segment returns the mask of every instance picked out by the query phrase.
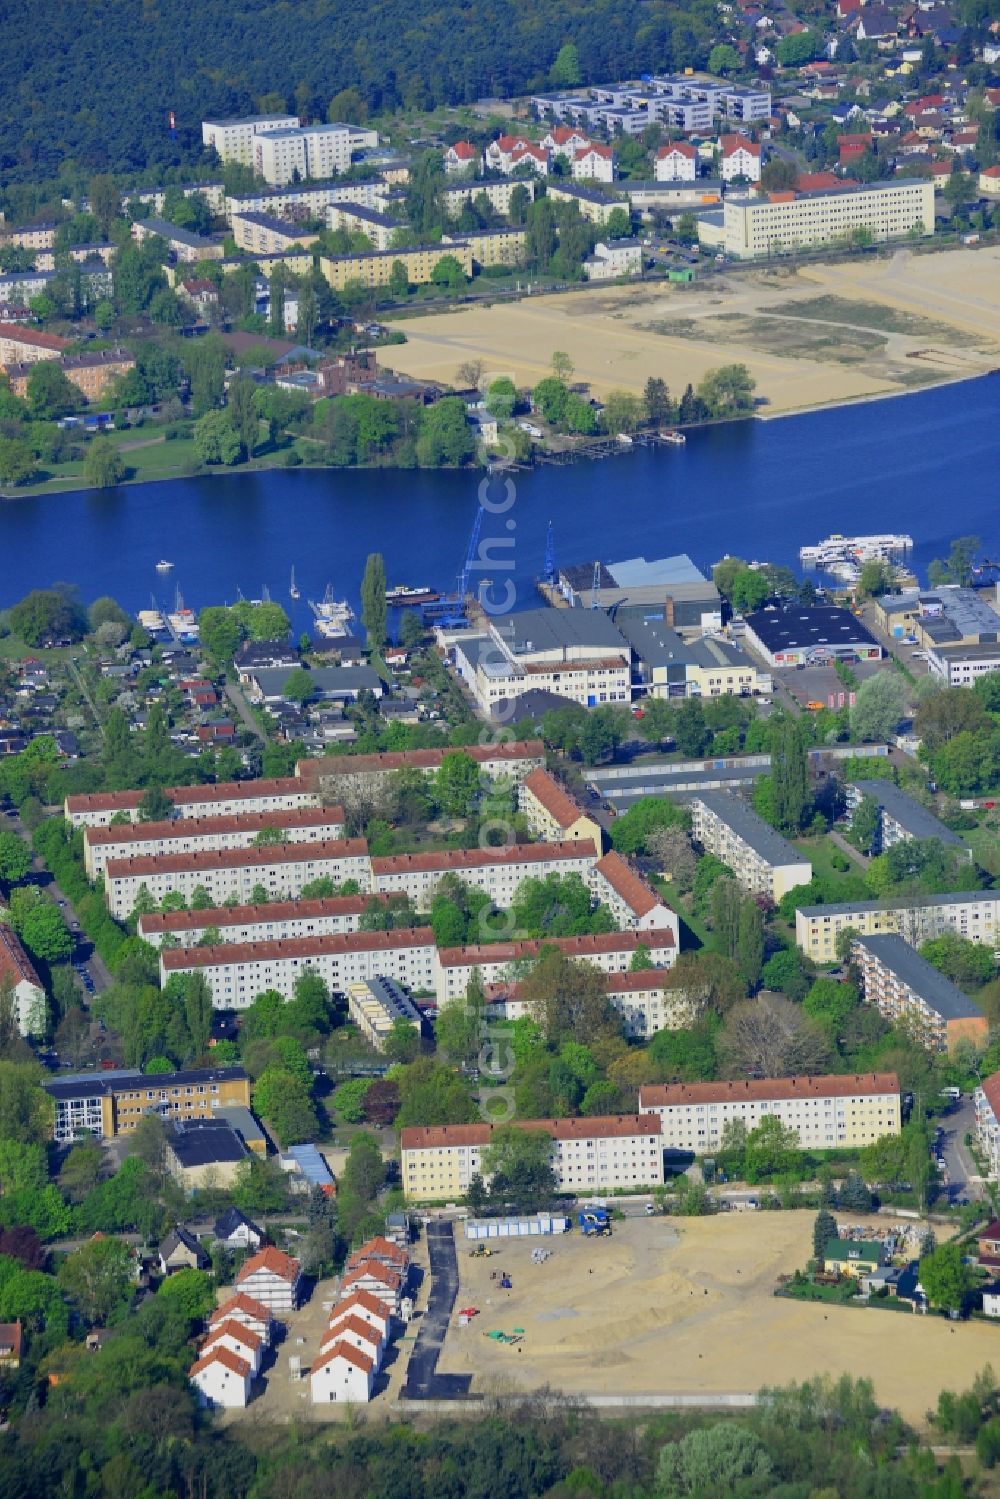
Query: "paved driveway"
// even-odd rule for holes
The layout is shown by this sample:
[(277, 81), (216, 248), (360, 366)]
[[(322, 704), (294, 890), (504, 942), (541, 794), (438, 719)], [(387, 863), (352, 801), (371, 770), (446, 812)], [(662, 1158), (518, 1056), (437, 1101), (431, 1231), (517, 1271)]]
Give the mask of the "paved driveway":
[(960, 1103), (941, 1118), (940, 1125), (944, 1133), (938, 1150), (945, 1162), (948, 1175), (947, 1190), (949, 1200), (953, 1202), (963, 1197), (978, 1199), (985, 1195), (983, 1183), (979, 1180), (975, 1163), (964, 1143), (965, 1133), (975, 1133), (975, 1110), (972, 1098), (964, 1096)]
[(451, 1223), (429, 1223), (426, 1229), (431, 1281), (428, 1301), (409, 1360), (406, 1381), (400, 1394), (405, 1399), (454, 1399), (467, 1397), (472, 1376), (437, 1374), (436, 1367), (459, 1290), (459, 1277), (454, 1233)]

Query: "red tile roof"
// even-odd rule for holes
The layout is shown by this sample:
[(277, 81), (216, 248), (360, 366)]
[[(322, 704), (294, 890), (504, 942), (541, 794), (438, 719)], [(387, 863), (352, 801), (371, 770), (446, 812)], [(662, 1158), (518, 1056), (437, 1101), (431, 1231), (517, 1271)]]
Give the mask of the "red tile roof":
[(57, 354), (70, 347), (71, 340), (37, 330), (25, 328), (18, 324), (0, 323), (0, 339), (14, 341)]
[(189, 1371), (189, 1378), (195, 1375), (215, 1363), (221, 1364), (239, 1377), (245, 1378), (251, 1375), (252, 1371), (250, 1363), (239, 1357), (224, 1345), (213, 1348), (198, 1359), (191, 1367)]
[(293, 1283), (299, 1278), (300, 1262), (272, 1246), (268, 1246), (261, 1249), (245, 1262), (237, 1277), (237, 1284), (241, 1284), (259, 1270), (264, 1270), (283, 1279)]
[(375, 1367), (374, 1360), (349, 1344), (342, 1342), (338, 1342), (333, 1345), (315, 1361), (311, 1367), (310, 1373), (314, 1374), (337, 1358), (342, 1358), (366, 1374), (370, 1374)]
[(400, 1290), (404, 1278), (396, 1271), (385, 1265), (379, 1259), (366, 1259), (345, 1273), (341, 1285), (346, 1288), (366, 1279), (374, 1279), (391, 1290)]
[(20, 1360), (23, 1349), (23, 1328), (19, 1318), (13, 1323), (0, 1323), (0, 1351), (9, 1350), (6, 1356), (12, 1360)]
[(408, 1255), (402, 1248), (381, 1236), (376, 1236), (366, 1242), (349, 1256), (346, 1268), (351, 1269), (366, 1259), (374, 1257), (404, 1269), (409, 1263)]
[(763, 1101), (899, 1094), (899, 1079), (895, 1073), (866, 1073), (843, 1076), (808, 1076), (772, 1079), (738, 1079), (733, 1081), (655, 1085), (641, 1085), (639, 1092), (640, 1108), (655, 1108), (734, 1101)]
[(356, 1316), (340, 1313), (334, 1308), (327, 1331), (322, 1340), (323, 1344), (327, 1343), (331, 1336), (335, 1339), (343, 1337), (348, 1331), (362, 1338), (378, 1349), (383, 1340), (383, 1335), (373, 1326), (371, 1322)]
[(12, 928), (0, 920), (0, 982), (5, 982), (16, 988), (22, 982), (28, 983), (42, 990), (43, 986), (19, 939)]
[(236, 1312), (241, 1312), (257, 1321), (267, 1324), (273, 1320), (273, 1313), (264, 1303), (241, 1292), (237, 1292), (218, 1307), (212, 1314), (208, 1325), (213, 1326), (225, 1321)]
[(657, 160), (664, 160), (676, 154), (688, 160), (696, 159), (698, 154), (697, 148), (686, 142), (674, 142), (660, 147), (657, 153)]
[(371, 862), (373, 875), (389, 875), (409, 872), (445, 872), (501, 866), (542, 863), (558, 859), (594, 860), (597, 852), (592, 842), (582, 840), (561, 842), (511, 845), (497, 848), (455, 849), (372, 858)]
[(453, 144), (449, 149), (458, 158), (464, 160), (471, 160), (475, 159), (478, 153), (475, 147), (468, 141), (460, 141)]
[(588, 140), (587, 136), (575, 127), (557, 126), (551, 130), (550, 135), (557, 146), (566, 144), (573, 139)]
[(187, 853), (151, 855), (108, 860), (107, 879), (112, 880), (134, 875), (183, 873), (204, 870), (245, 868), (269, 865), (360, 857), (367, 854), (367, 842), (363, 839), (325, 840), (309, 843), (261, 845), (247, 848), (198, 850)]
[(582, 817), (586, 815), (580, 806), (573, 798), (546, 769), (539, 767), (530, 772), (523, 782), (523, 786), (556, 821), (563, 830), (567, 829)]
[[(378, 772), (390, 773), (409, 768), (437, 770), (446, 755), (456, 753), (455, 749), (435, 748), (356, 755), (325, 756), (321, 759), (302, 760), (296, 764), (296, 776), (300, 782), (337, 776)], [(479, 763), (495, 762), (516, 764), (527, 759), (543, 760), (545, 747), (540, 739), (526, 741), (505, 742), (489, 746), (463, 746), (460, 752)]]
[(591, 143), (585, 147), (576, 149), (575, 158), (578, 161), (583, 159), (590, 154), (596, 155), (605, 160), (612, 160), (614, 157), (614, 151), (611, 146)]
[(139, 929), (142, 934), (167, 932), (175, 933), (206, 928), (277, 923), (297, 919), (305, 920), (361, 915), (371, 902), (389, 903), (390, 894), (380, 892), (353, 896), (343, 896), (230, 907), (214, 907), (207, 910), (192, 910), (148, 913), (139, 916)]
[(265, 1340), (259, 1335), (240, 1321), (232, 1318), (213, 1323), (211, 1330), (202, 1347), (203, 1354), (218, 1339), (224, 1336), (229, 1336), (258, 1352), (264, 1346)]
[(359, 1306), (369, 1311), (372, 1315), (381, 1318), (387, 1326), (392, 1321), (392, 1312), (390, 1307), (366, 1289), (358, 1288), (342, 1299), (331, 1311), (330, 1326), (339, 1315), (352, 1311)]
[(629, 865), (619, 853), (611, 851), (598, 861), (595, 867), (616, 892), (639, 917), (644, 916), (666, 904), (641, 877)]
[(755, 142), (740, 134), (724, 134), (719, 137), (723, 158), (729, 157), (741, 149), (753, 156), (759, 157), (761, 153), (761, 147), (759, 143)]
[(443, 967), (475, 965), (485, 963), (510, 962), (538, 956), (544, 946), (554, 946), (569, 957), (585, 957), (600, 953), (633, 952), (639, 945), (670, 948), (674, 946), (673, 933), (668, 929), (657, 929), (651, 932), (640, 933), (633, 931), (606, 933), (561, 938), (523, 939), (505, 942), (439, 949), (438, 960)]
[(332, 933), (296, 938), (275, 939), (244, 943), (224, 943), (207, 947), (169, 948), (161, 952), (161, 959), (165, 972), (278, 959), (304, 958), (353, 952), (387, 951), (419, 947), (434, 947), (434, 936), (431, 927), (387, 931)]
[[(661, 1130), (659, 1116), (649, 1113), (593, 1117), (510, 1121), (519, 1128), (546, 1132), (555, 1140), (573, 1140), (625, 1138), (643, 1134), (660, 1136)], [(408, 1150), (484, 1145), (488, 1143), (496, 1126), (481, 1121), (477, 1123), (428, 1127), (404, 1127), (400, 1134), (401, 1149)]]
[[(672, 970), (662, 968), (654, 968), (611, 973), (601, 973), (608, 993), (633, 992), (644, 992), (662, 989)], [(484, 985), (486, 1003), (501, 1003), (510, 999), (516, 1001), (522, 998), (524, 988), (520, 983), (498, 982)], [(669, 984), (671, 990), (676, 986)]]
[(820, 172), (800, 174), (797, 181), (797, 189), (801, 192), (824, 191), (843, 187), (843, 180), (831, 172), (821, 171)]
[(988, 1103), (996, 1118), (1000, 1121), (1000, 1070), (987, 1077), (980, 1085)]
[(501, 135), (496, 142), (500, 150), (506, 153), (511, 153), (517, 146), (526, 146), (532, 144), (527, 136), (519, 135)]
[(209, 837), (237, 832), (255, 833), (270, 828), (285, 830), (301, 828), (343, 825), (344, 813), (341, 807), (309, 807), (286, 807), (264, 812), (245, 812), (199, 818), (181, 818), (155, 822), (140, 822), (98, 827), (89, 826), (84, 829), (84, 842), (93, 847), (161, 839)]
[[(219, 800), (252, 799), (262, 796), (301, 796), (305, 790), (300, 781), (292, 777), (206, 784), (166, 788), (165, 793), (177, 807)], [(66, 797), (66, 807), (69, 814), (99, 811), (135, 810), (140, 804), (144, 793), (141, 789), (109, 792), (73, 795)]]

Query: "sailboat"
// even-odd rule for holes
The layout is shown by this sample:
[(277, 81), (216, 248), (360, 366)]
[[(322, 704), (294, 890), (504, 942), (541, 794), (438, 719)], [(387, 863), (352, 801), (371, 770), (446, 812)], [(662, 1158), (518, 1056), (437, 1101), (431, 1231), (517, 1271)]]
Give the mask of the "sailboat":
[(289, 591), (289, 595), (292, 600), (298, 600), (301, 596), (300, 590), (296, 583), (294, 564), (291, 569), (291, 575)]

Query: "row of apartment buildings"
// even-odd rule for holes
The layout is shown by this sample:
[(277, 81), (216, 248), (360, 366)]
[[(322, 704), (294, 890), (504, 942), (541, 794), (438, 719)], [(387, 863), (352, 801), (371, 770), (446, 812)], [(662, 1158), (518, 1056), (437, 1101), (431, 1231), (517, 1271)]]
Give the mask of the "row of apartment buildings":
[(710, 131), (716, 121), (725, 120), (741, 124), (763, 123), (772, 115), (770, 90), (744, 87), (710, 75), (690, 73), (643, 78), (640, 82), (591, 87), (585, 94), (536, 94), (529, 101), (539, 119), (599, 129), (613, 136), (617, 131), (629, 136), (641, 136), (651, 124), (659, 124), (680, 132), (704, 134)]
[[(884, 1137), (901, 1133), (900, 1081), (894, 1073), (868, 1073), (859, 1075), (765, 1079), (715, 1083), (648, 1085), (639, 1088), (639, 1113), (604, 1117), (516, 1121), (517, 1127), (546, 1133), (551, 1138), (551, 1162), (557, 1190), (583, 1195), (598, 1191), (642, 1191), (663, 1183), (665, 1150), (701, 1155), (719, 1150), (727, 1124), (739, 1121), (751, 1132), (767, 1117), (774, 1117), (796, 1134), (802, 1150), (863, 1148)], [(403, 1129), (401, 1133), (402, 1186), (410, 1202), (456, 1201), (467, 1193), (473, 1176), (484, 1175), (484, 1160), (497, 1126), (487, 1123)]]
[(927, 896), (914, 896), (888, 900), (867, 900), (798, 908), (796, 912), (796, 942), (802, 952), (819, 965), (837, 961), (837, 940), (842, 932), (849, 931), (863, 937), (897, 933), (915, 948), (928, 939), (950, 932), (1000, 951), (1000, 891), (970, 890)]
[(323, 179), (348, 170), (355, 152), (376, 148), (379, 143), (378, 131), (343, 123), (301, 126), (298, 117), (291, 115), (270, 115), (233, 119), (202, 121), (202, 143), (215, 149), (222, 162), (236, 161), (253, 168), (256, 174), (272, 185), (281, 185), (299, 180)]
[(720, 791), (704, 791), (686, 800), (692, 816), (692, 839), (729, 867), (742, 887), (750, 894), (766, 896), (776, 903), (790, 890), (812, 881), (811, 862), (768, 824), (739, 796)]
[(989, 1023), (979, 1007), (950, 980), (924, 958), (899, 935), (891, 934), (859, 937), (852, 942), (851, 961), (859, 972), (863, 999), (874, 1006), (890, 1024), (909, 1030), (931, 1051), (952, 1053), (962, 1041), (983, 1050), (989, 1040)]

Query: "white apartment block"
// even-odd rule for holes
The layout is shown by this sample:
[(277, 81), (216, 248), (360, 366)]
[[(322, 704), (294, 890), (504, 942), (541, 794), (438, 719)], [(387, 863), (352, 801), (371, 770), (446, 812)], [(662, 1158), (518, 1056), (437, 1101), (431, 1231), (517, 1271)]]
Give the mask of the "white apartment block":
[(43, 1036), (47, 1029), (46, 1001), (44, 988), (17, 935), (3, 918), (6, 914), (6, 907), (0, 909), (0, 986), (7, 986), (13, 990), (18, 1029), (22, 1036)]
[(248, 254), (270, 255), (291, 253), (294, 248), (307, 248), (318, 240), (318, 233), (304, 230), (295, 224), (265, 213), (249, 212), (232, 216), (233, 237), (239, 250)]
[[(546, 1132), (552, 1139), (551, 1161), (558, 1190), (581, 1194), (630, 1188), (640, 1191), (663, 1183), (663, 1155), (658, 1118), (653, 1114), (636, 1114), (589, 1118), (515, 1121), (518, 1127)], [(467, 1192), (472, 1176), (482, 1173), (482, 1156), (491, 1139), (494, 1125), (476, 1124), (406, 1128), (401, 1131), (402, 1184), (406, 1197), (411, 1202), (443, 1200), (452, 1201)]]
[(822, 245), (848, 241), (859, 231), (866, 231), (874, 242), (905, 238), (934, 236), (934, 183), (924, 179), (899, 179), (857, 188), (834, 189), (797, 196), (793, 193), (776, 193), (749, 200), (726, 199), (724, 207), (725, 253), (740, 259), (752, 259)]
[(976, 1136), (979, 1147), (988, 1164), (988, 1176), (994, 1180), (1000, 1180), (1000, 1072), (996, 1072), (981, 1081), (975, 1092)]
[(796, 911), (796, 942), (801, 951), (817, 963), (831, 963), (837, 960), (836, 942), (841, 932), (849, 928), (862, 937), (896, 933), (914, 947), (945, 932), (953, 933), (1000, 951), (1000, 890), (948, 893), (920, 898), (911, 897), (890, 901), (871, 900), (800, 908)]
[(590, 144), (577, 150), (572, 160), (571, 173), (574, 180), (583, 181), (591, 180), (609, 183), (614, 181), (617, 173), (617, 161), (612, 147), (595, 144)]
[(516, 742), (499, 739), (486, 746), (463, 747), (460, 751), (436, 749), (383, 752), (368, 755), (334, 756), (296, 762), (295, 776), (301, 790), (310, 794), (313, 801), (319, 794), (335, 799), (360, 787), (375, 792), (382, 789), (394, 774), (404, 769), (415, 769), (428, 776), (436, 774), (448, 754), (460, 753), (474, 760), (487, 781), (506, 780), (517, 786), (532, 770), (545, 765), (544, 744), (540, 739)]
[(720, 139), (721, 165), (721, 176), (724, 181), (731, 182), (739, 177), (755, 183), (760, 181), (761, 173), (761, 145), (741, 135), (723, 135)]
[(603, 846), (603, 831), (600, 824), (584, 810), (546, 769), (537, 769), (524, 779), (519, 789), (518, 806), (526, 821), (532, 837), (554, 843), (577, 841), (589, 842), (599, 849)]
[(254, 145), (258, 137), (277, 131), (285, 131), (299, 127), (298, 117), (293, 115), (272, 115), (229, 120), (207, 120), (202, 122), (203, 145), (214, 148), (222, 161), (238, 161), (245, 165), (254, 165)]
[(322, 808), (313, 806), (265, 812), (175, 819), (163, 822), (138, 822), (114, 826), (85, 828), (83, 843), (85, 871), (92, 881), (105, 874), (109, 861), (148, 856), (251, 847), (260, 837), (274, 831), (289, 843), (316, 843), (342, 839), (344, 830), (343, 808)]
[(674, 142), (660, 147), (657, 153), (654, 166), (655, 180), (659, 182), (680, 181), (694, 181), (698, 174), (698, 153), (695, 147), (686, 142)]
[[(536, 184), (532, 178), (495, 181), (482, 180), (445, 187), (442, 192), (443, 206), (450, 217), (457, 218), (465, 204), (483, 194), (496, 213), (505, 215), (509, 213), (512, 194), (519, 186), (527, 193), (530, 200), (534, 201)], [(380, 206), (376, 202), (371, 206)]]
[(326, 212), (327, 227), (332, 231), (344, 229), (353, 234), (358, 233), (364, 234), (369, 240), (373, 249), (384, 253), (393, 247), (393, 238), (404, 226), (401, 222), (378, 210), (361, 204), (341, 202), (328, 205)]
[(670, 930), (676, 947), (679, 941), (679, 927), (677, 915), (619, 853), (611, 851), (593, 865), (589, 880), (591, 891), (597, 901), (607, 908), (621, 929), (645, 932)]
[(720, 1148), (727, 1123), (741, 1121), (750, 1133), (771, 1115), (797, 1133), (801, 1149), (861, 1148), (901, 1131), (900, 1083), (895, 1073), (870, 1073), (861, 1075), (806, 1077), (640, 1086), (639, 1109), (660, 1119), (663, 1148), (703, 1155)]
[(273, 1313), (289, 1312), (297, 1308), (301, 1278), (299, 1261), (270, 1245), (258, 1251), (245, 1262), (236, 1278), (236, 1291), (261, 1303)]
[(408, 894), (419, 910), (429, 909), (434, 892), (443, 875), (455, 874), (465, 883), (485, 891), (499, 909), (509, 909), (522, 881), (529, 878), (544, 879), (551, 875), (577, 874), (586, 885), (598, 855), (593, 844), (571, 841), (566, 843), (521, 844), (498, 848), (444, 851), (373, 858), (371, 862), (371, 887), (375, 892)]
[(351, 202), (374, 208), (384, 201), (388, 190), (384, 182), (374, 181), (338, 182), (288, 185), (235, 196), (227, 196), (225, 200), (225, 216), (230, 223), (238, 216), (251, 213), (259, 213), (290, 221), (297, 219), (325, 219), (326, 210), (332, 203)]
[(420, 1012), (398, 983), (387, 977), (381, 975), (350, 983), (347, 987), (348, 1013), (361, 1034), (376, 1051), (382, 1052), (396, 1023), (405, 1023), (420, 1037), (422, 1024)]
[(600, 241), (595, 244), (594, 253), (584, 261), (584, 272), (589, 281), (612, 280), (625, 276), (641, 275), (643, 264), (643, 249), (639, 239), (626, 238), (617, 240)]
[(449, 652), (456, 671), (471, 690), (484, 713), (492, 714), (499, 705), (531, 691), (548, 691), (588, 707), (631, 700), (631, 648), (603, 610), (565, 609), (536, 609), (494, 619), (486, 635), (457, 635), (449, 640)]
[(876, 803), (878, 814), (878, 827), (874, 852), (879, 853), (900, 842), (916, 839), (933, 839), (960, 850), (971, 858), (971, 852), (961, 838), (912, 797), (892, 782), (881, 780), (860, 780), (847, 785), (845, 791), (847, 806), (852, 815), (865, 796)]
[(254, 138), (252, 163), (257, 174), (271, 185), (283, 186), (297, 179), (321, 181), (348, 170), (354, 150), (377, 146), (379, 138), (376, 131), (339, 123), (298, 127), (297, 121), (295, 127), (259, 134)]
[(435, 952), (433, 933), (429, 927), (381, 932), (364, 932), (206, 947), (160, 949), (161, 982), (165, 983), (171, 974), (201, 972), (211, 989), (214, 1009), (245, 1010), (264, 990), (276, 990), (288, 1001), (293, 997), (296, 979), (305, 971), (316, 973), (332, 992), (346, 992), (350, 985), (383, 976), (414, 990), (429, 991), (433, 986)]
[(890, 1024), (908, 1030), (930, 1051), (952, 1053), (960, 1042), (971, 1042), (976, 1048), (986, 1048), (989, 1036), (989, 1027), (986, 1017), (975, 1003), (897, 934), (857, 938), (852, 944), (851, 961), (860, 973), (862, 995), (866, 1003), (874, 1005)]
[(217, 935), (217, 942), (242, 943), (357, 932), (363, 914), (373, 902), (386, 903), (386, 897), (369, 893), (363, 895), (302, 899), (264, 904), (194, 910), (144, 913), (137, 919), (137, 934), (152, 946), (196, 946), (209, 931)]
[(729, 867), (742, 887), (751, 894), (764, 894), (777, 903), (788, 890), (811, 881), (812, 869), (810, 862), (772, 828), (741, 798), (722, 792), (703, 792), (691, 799), (689, 804), (692, 815), (692, 838)]
[[(623, 1033), (631, 1040), (647, 1040), (663, 1029), (682, 1029), (696, 1024), (702, 1009), (684, 989), (666, 985), (666, 971), (662, 969), (630, 970), (605, 974), (608, 1001), (621, 1017)], [(521, 986), (500, 983), (488, 987), (486, 993), (489, 1019), (512, 1021), (527, 1016), (533, 1019), (533, 1006), (523, 996)]]
[[(165, 788), (165, 794), (173, 803), (175, 815), (180, 818), (230, 816), (235, 814), (268, 812), (318, 806), (319, 800), (316, 791), (295, 777), (288, 777)], [(64, 802), (64, 816), (73, 827), (107, 827), (118, 814), (125, 814), (134, 822), (139, 821), (143, 793), (140, 789), (67, 796)]]
[(367, 890), (371, 867), (365, 841), (358, 839), (312, 844), (274, 844), (246, 850), (238, 849), (153, 857), (136, 857), (110, 861), (105, 874), (105, 897), (112, 916), (123, 921), (130, 915), (143, 888), (158, 905), (169, 892), (178, 893), (188, 905), (200, 885), (217, 906), (235, 896), (236, 903), (251, 904), (255, 888), (262, 887), (270, 900), (288, 900), (298, 895), (304, 886), (320, 878), (329, 878), (336, 887), (351, 879)]
[(527, 939), (434, 950), (434, 987), (438, 1006), (464, 996), (473, 971), (478, 969), (484, 986), (508, 981), (512, 965), (536, 960), (544, 946), (555, 946), (571, 960), (591, 963), (606, 973), (621, 974), (629, 971), (637, 948), (646, 947), (653, 967), (671, 968), (676, 961), (677, 945), (672, 931), (668, 927), (656, 931), (641, 933), (632, 931), (561, 938)]

